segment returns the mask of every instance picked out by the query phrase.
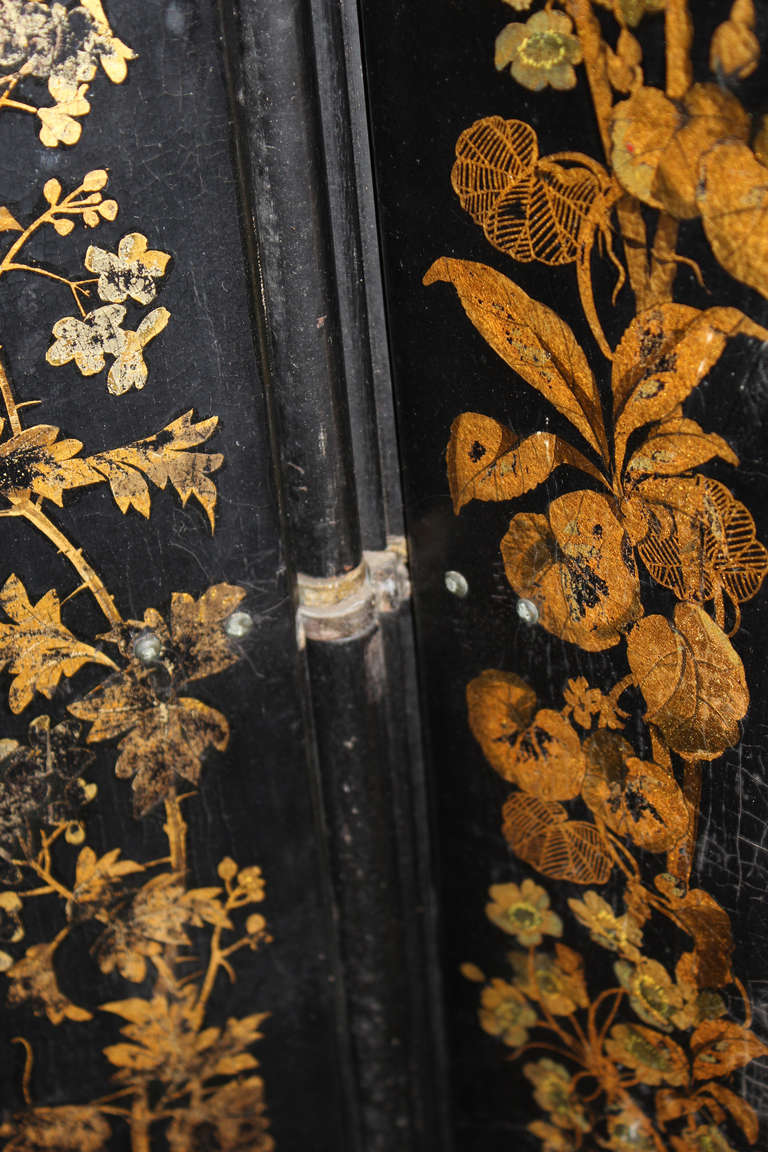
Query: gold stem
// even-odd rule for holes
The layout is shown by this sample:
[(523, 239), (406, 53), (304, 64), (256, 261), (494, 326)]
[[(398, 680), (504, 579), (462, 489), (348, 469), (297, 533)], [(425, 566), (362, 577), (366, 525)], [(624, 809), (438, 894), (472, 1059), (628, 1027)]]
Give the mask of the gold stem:
[(671, 301), (673, 297), (673, 285), (677, 270), (676, 247), (678, 236), (679, 222), (666, 212), (661, 212), (658, 218), (651, 256), (651, 268), (649, 284), (649, 306), (653, 306)]
[[(609, 165), (611, 153), (611, 121), (613, 97), (606, 70), (605, 55), (600, 26), (592, 10), (590, 0), (567, 0), (567, 10), (574, 22), (583, 53), (585, 67), (602, 143)], [(625, 257), (631, 287), (635, 293), (640, 311), (645, 307), (648, 276), (645, 226), (639, 204), (628, 196), (618, 202), (616, 209), (620, 229), (624, 243)]]
[(667, 63), (666, 92), (671, 99), (681, 99), (692, 85), (693, 79), (691, 60), (691, 50), (693, 38), (693, 26), (686, 0), (667, 0), (665, 12), (665, 35)]
[(108, 621), (112, 625), (122, 624), (122, 618), (109, 592), (101, 579), (85, 558), (81, 550), (76, 548), (46, 515), (39, 506), (26, 498), (9, 497), (10, 501), (14, 508), (16, 514), (27, 520), (52, 542), (57, 549), (71, 563), (91, 592)]
[(13, 435), (18, 435), (22, 429), (17, 406), (5, 368), (1, 357), (0, 360), (0, 391), (8, 416)]
[(149, 1107), (146, 1085), (137, 1087), (132, 1103), (130, 1128), (131, 1146), (131, 1152), (151, 1152), (150, 1127), (152, 1117)]
[(169, 844), (171, 869), (175, 872), (182, 874), (186, 872), (186, 843), (187, 827), (181, 812), (180, 801), (178, 796), (174, 790), (165, 800), (166, 821), (164, 828)]

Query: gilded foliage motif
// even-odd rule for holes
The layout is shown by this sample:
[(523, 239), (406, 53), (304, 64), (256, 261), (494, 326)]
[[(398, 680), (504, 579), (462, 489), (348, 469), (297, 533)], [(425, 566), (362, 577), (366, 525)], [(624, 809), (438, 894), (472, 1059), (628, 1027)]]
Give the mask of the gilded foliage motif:
[[(464, 976), (480, 985), (480, 1027), (511, 1050), (542, 1114), (527, 1126), (545, 1152), (598, 1147), (620, 1152), (727, 1152), (739, 1140), (758, 1142), (758, 1116), (743, 1095), (743, 1069), (768, 1054), (764, 1039), (752, 1031), (752, 1005), (732, 962), (734, 945), (729, 915), (692, 876), (702, 773), (738, 741), (749, 704), (749, 677), (737, 645), (743, 605), (761, 592), (768, 561), (751, 513), (724, 482), (700, 470), (714, 460), (735, 469), (740, 463), (730, 443), (685, 414), (686, 400), (717, 365), (729, 342), (767, 341), (768, 331), (742, 312), (710, 298), (701, 309), (674, 301), (677, 268), (686, 263), (700, 279), (698, 264), (677, 251), (681, 221), (698, 220), (715, 259), (731, 276), (768, 298), (764, 218), (768, 181), (766, 127), (742, 106), (737, 86), (761, 64), (753, 0), (736, 0), (710, 40), (710, 76), (696, 77), (693, 66), (694, 6), (680, 0), (504, 0), (517, 14), (496, 39), (494, 64), (531, 92), (588, 84), (604, 154), (602, 160), (579, 152), (543, 154), (536, 131), (522, 120), (490, 115), (466, 128), (457, 142), (452, 184), (460, 203), (496, 250), (511, 261), (573, 267), (583, 313), (603, 358), (589, 356), (564, 318), (526, 293), (507, 270), (455, 258), (436, 259), (423, 282), (451, 284), (469, 321), (515, 374), (550, 404), (572, 429), (567, 437), (544, 430), (522, 437), (495, 419), (471, 410), (455, 417), (447, 450), (448, 480), (456, 514), (473, 501), (514, 502), (560, 470), (561, 492), (539, 513), (513, 511), (500, 548), (506, 579), (539, 627), (588, 653), (615, 655), (615, 684), (597, 687), (584, 675), (566, 681), (560, 699), (543, 699), (513, 671), (487, 668), (467, 686), (468, 721), (486, 759), (509, 786), (501, 826), (510, 850), (532, 875), (490, 887), (487, 917), (514, 941), (505, 977), (486, 977), (476, 964), (464, 964)], [(664, 31), (666, 82), (660, 87), (645, 81), (645, 31)], [(601, 253), (618, 273), (612, 300), (598, 301), (592, 273)], [(555, 912), (545, 881), (571, 884), (566, 917)], [(633, 317), (622, 333), (617, 328), (618, 296), (634, 299)], [(606, 956), (585, 969), (584, 948)]]
[[(30, 1009), (53, 1034), (64, 1024), (84, 1029), (109, 1020), (114, 1040), (102, 1049), (115, 1085), (103, 1098), (55, 1106), (37, 1105), (32, 1092), (35, 1050), (24, 1034), (12, 1038), (23, 1049), (22, 1109), (0, 1124), (0, 1135), (8, 1152), (107, 1152), (122, 1127), (134, 1152), (148, 1152), (160, 1142), (175, 1152), (273, 1148), (256, 1047), (268, 1013), (212, 1021), (209, 1002), (219, 984), (236, 979), (237, 954), (269, 944), (264, 879), (257, 864), (225, 857), (203, 887), (191, 882), (186, 813), (203, 773), (230, 742), (227, 716), (200, 697), (209, 681), (243, 658), (245, 589), (220, 582), (195, 595), (173, 591), (167, 605), (146, 608), (141, 619), (126, 618), (93, 563), (58, 524), (70, 515), (80, 488), (106, 484), (120, 512), (149, 517), (158, 491), (198, 505), (213, 532), (217, 505), (216, 473), (224, 458), (207, 447), (218, 420), (188, 412), (142, 439), (89, 454), (82, 443), (51, 424), (22, 421), (27, 402), (17, 400), (11, 364), (0, 364), (3, 416), (0, 420), (0, 517), (15, 517), (39, 533), (74, 568), (76, 587), (30, 595), (19, 562), (9, 563), (0, 588), (0, 667), (11, 712), (30, 717), (24, 739), (0, 739), (0, 964), (8, 1007)], [(155, 303), (172, 259), (137, 231), (84, 250), (85, 277), (48, 267), (27, 255), (29, 240), (48, 229), (63, 238), (116, 221), (119, 203), (107, 195), (108, 172), (95, 168), (69, 191), (54, 177), (42, 185), (38, 215), (0, 207), (0, 277), (42, 277), (60, 287), (71, 310), (54, 323), (46, 361), (54, 368), (72, 363), (85, 378), (105, 373), (105, 404), (148, 383), (148, 346), (170, 323), (169, 309)], [(135, 53), (115, 35), (100, 1), (0, 0), (0, 113), (34, 118), (46, 149), (77, 143), (100, 67), (114, 84), (122, 83)], [(120, 845), (105, 844), (97, 815), (99, 790), (92, 774), (96, 747), (108, 748), (125, 807), (138, 820), (162, 811), (167, 850), (159, 859), (132, 859)], [(96, 1006), (78, 1004), (62, 986), (60, 952), (77, 936), (89, 939), (93, 962), (122, 994)], [(97, 635), (77, 636), (67, 604), (87, 591), (106, 621)], [(43, 900), (48, 936), (41, 940), (29, 929), (27, 911)]]

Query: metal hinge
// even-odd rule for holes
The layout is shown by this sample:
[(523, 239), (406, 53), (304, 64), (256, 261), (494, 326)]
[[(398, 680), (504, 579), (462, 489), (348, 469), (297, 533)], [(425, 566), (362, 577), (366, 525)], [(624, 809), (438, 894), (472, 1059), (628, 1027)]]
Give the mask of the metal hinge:
[(298, 642), (301, 649), (308, 638), (314, 641), (343, 641), (359, 636), (373, 627), (381, 614), (395, 612), (410, 596), (411, 590), (405, 537), (388, 537), (387, 549), (379, 551), (364, 551), (362, 563), (350, 572), (325, 578), (317, 578), (297, 573), (298, 602), (297, 623)]

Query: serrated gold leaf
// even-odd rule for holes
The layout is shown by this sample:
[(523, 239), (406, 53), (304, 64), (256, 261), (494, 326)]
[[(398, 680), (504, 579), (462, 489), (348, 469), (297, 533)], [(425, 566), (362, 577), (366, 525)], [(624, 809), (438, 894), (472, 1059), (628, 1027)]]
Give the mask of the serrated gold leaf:
[(0, 605), (12, 622), (0, 622), (0, 667), (7, 668), (14, 677), (9, 694), (9, 706), (14, 713), (21, 712), (32, 700), (37, 692), (51, 699), (62, 675), (70, 678), (88, 661), (115, 669), (115, 663), (105, 654), (77, 639), (61, 622), (59, 597), (55, 590), (48, 591), (34, 606), (30, 601), (23, 585), (17, 576), (11, 575), (0, 590)]

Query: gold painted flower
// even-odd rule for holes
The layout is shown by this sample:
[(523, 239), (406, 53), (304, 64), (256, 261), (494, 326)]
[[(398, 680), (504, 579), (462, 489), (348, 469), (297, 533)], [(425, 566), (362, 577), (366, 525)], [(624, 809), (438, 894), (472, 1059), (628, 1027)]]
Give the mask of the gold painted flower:
[(573, 36), (571, 20), (562, 12), (542, 11), (534, 14), (524, 23), (510, 23), (502, 31), (495, 41), (495, 65), (498, 71), (509, 66), (513, 77), (518, 83), (532, 91), (540, 91), (548, 85), (559, 90), (572, 89), (576, 84), (576, 76), (573, 65), (581, 62), (582, 52), (578, 37)]
[(642, 944), (642, 931), (639, 923), (629, 912), (617, 917), (609, 904), (593, 890), (588, 890), (582, 900), (572, 898), (568, 900), (569, 907), (580, 923), (588, 929), (591, 937), (601, 947), (617, 952), (627, 959), (640, 960), (639, 948)]
[(614, 1152), (659, 1152), (660, 1147), (651, 1122), (645, 1114), (636, 1106), (628, 1105), (619, 1112), (609, 1117), (608, 1122), (609, 1147)]
[(514, 987), (502, 979), (494, 979), (483, 989), (479, 1014), (480, 1024), (484, 1031), (493, 1036), (498, 1036), (508, 1046), (516, 1048), (526, 1043), (528, 1039), (528, 1029), (536, 1025), (537, 1016), (522, 994)]
[(533, 0), (503, 0), (507, 5), (520, 12), (529, 10)]
[(490, 886), (489, 893), (492, 902), (486, 906), (486, 914), (491, 921), (508, 933), (514, 935), (523, 946), (531, 947), (541, 944), (544, 935), (558, 936), (562, 935), (562, 922), (559, 916), (550, 909), (548, 893), (529, 879), (525, 879), (520, 886), (513, 883)]
[(544, 1121), (534, 1121), (528, 1125), (528, 1131), (542, 1142), (541, 1152), (574, 1152), (577, 1146), (569, 1135), (561, 1129), (554, 1126)]
[(56, 103), (50, 107), (42, 107), (36, 112), (42, 124), (39, 134), (40, 141), (47, 147), (55, 147), (60, 143), (73, 146), (81, 138), (82, 126), (76, 118), (87, 115), (90, 111), (90, 104), (86, 98), (87, 84), (79, 85), (73, 93), (69, 87), (60, 85), (53, 77), (49, 82), (49, 90)]
[(584, 676), (568, 680), (564, 693), (565, 702), (571, 708), (573, 717), (577, 724), (586, 729), (590, 728), (594, 717), (598, 719), (599, 727), (621, 728), (626, 715), (600, 689), (592, 688)]
[(146, 383), (148, 371), (143, 354), (144, 347), (166, 327), (171, 314), (164, 308), (157, 308), (145, 316), (135, 331), (127, 331), (121, 327), (127, 311), (121, 304), (108, 304), (87, 314), (81, 319), (71, 316), (62, 318), (54, 324), (52, 333), (55, 338), (45, 357), (53, 366), (62, 366), (74, 360), (78, 369), (83, 376), (95, 375), (104, 369), (106, 355), (113, 356), (115, 360), (108, 374), (108, 391), (114, 395), (120, 395), (132, 388), (141, 389)]
[(656, 960), (642, 958), (636, 966), (623, 961), (616, 962), (614, 969), (621, 985), (628, 993), (631, 1006), (642, 1021), (669, 1033), (678, 1023), (678, 1015), (683, 1011), (685, 998), (683, 991), (672, 979), (666, 969)]
[(690, 1075), (688, 1061), (682, 1048), (667, 1036), (653, 1029), (635, 1024), (619, 1024), (612, 1027), (610, 1036), (605, 1042), (605, 1051), (610, 1059), (635, 1071), (639, 1081), (651, 1087), (663, 1084), (679, 1087), (687, 1083)]
[(557, 957), (547, 954), (537, 954), (530, 959), (526, 953), (516, 952), (509, 953), (509, 961), (515, 973), (515, 985), (529, 998), (542, 1004), (544, 1010), (553, 1015), (568, 1015), (588, 1005), (589, 1000), (584, 980), (581, 958), (571, 950), (558, 945)]
[(129, 296), (141, 305), (148, 305), (157, 295), (157, 280), (164, 276), (170, 256), (166, 253), (148, 249), (147, 237), (137, 232), (128, 234), (120, 240), (116, 254), (95, 246), (89, 246), (84, 259), (85, 268), (98, 275), (97, 291), (102, 300), (109, 303), (123, 303)]
[(523, 1073), (534, 1087), (534, 1098), (537, 1104), (548, 1113), (554, 1124), (561, 1128), (585, 1132), (589, 1130), (590, 1124), (580, 1100), (573, 1090), (571, 1074), (565, 1066), (547, 1058), (523, 1066)]

